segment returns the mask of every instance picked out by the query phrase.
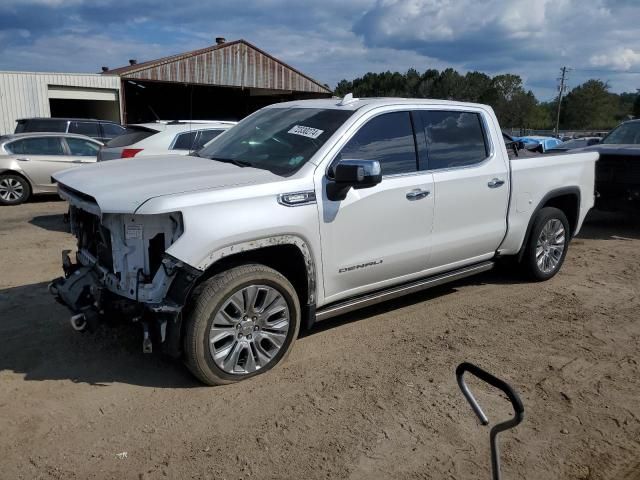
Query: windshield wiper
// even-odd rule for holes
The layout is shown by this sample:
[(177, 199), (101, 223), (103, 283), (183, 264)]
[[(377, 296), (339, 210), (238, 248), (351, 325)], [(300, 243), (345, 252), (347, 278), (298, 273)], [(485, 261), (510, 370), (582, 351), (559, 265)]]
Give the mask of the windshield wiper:
[(209, 157), (211, 160), (218, 161), (224, 163), (230, 163), (237, 166), (244, 168), (245, 167), (251, 167), (254, 165), (251, 163), (246, 161), (227, 158)]

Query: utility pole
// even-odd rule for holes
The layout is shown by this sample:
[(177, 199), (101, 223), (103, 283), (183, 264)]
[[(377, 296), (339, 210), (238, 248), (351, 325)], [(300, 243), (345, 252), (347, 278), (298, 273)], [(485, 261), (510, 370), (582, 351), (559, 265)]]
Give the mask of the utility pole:
[(557, 115), (555, 129), (555, 134), (558, 135), (559, 129), (559, 124), (561, 105), (562, 97), (567, 88), (565, 84), (567, 74), (569, 70), (565, 65), (561, 69), (561, 77), (557, 78), (560, 82), (558, 89), (559, 93), (558, 96), (557, 111)]

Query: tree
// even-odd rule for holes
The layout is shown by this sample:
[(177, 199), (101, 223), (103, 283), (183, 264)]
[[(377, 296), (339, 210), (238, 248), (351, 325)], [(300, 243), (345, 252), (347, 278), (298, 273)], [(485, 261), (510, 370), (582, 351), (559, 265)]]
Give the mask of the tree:
[(585, 128), (606, 129), (610, 128), (617, 124), (616, 115), (618, 102), (615, 94), (610, 93), (608, 84), (600, 80), (592, 79), (576, 87), (567, 94), (562, 103), (561, 116), (561, 126), (564, 128), (587, 129)]
[(438, 77), (434, 82), (432, 88), (432, 97), (437, 99), (454, 100), (462, 98), (464, 93), (465, 85), (464, 79), (456, 70), (449, 68), (440, 73)]
[[(464, 75), (451, 68), (440, 71), (430, 68), (421, 74), (412, 67), (405, 73), (394, 72), (368, 73), (352, 80), (340, 80), (334, 94), (342, 96), (350, 92), (359, 97), (384, 96), (448, 99), (488, 104), (492, 106), (502, 126), (508, 128), (552, 129), (554, 124), (557, 100), (543, 103), (539, 103), (532, 92), (525, 90), (522, 77), (512, 74), (503, 74), (492, 77), (481, 72), (468, 72)], [(640, 117), (640, 93), (613, 94), (606, 83), (599, 80), (592, 79), (575, 88), (562, 100), (561, 127), (577, 129), (608, 129), (632, 115)]]

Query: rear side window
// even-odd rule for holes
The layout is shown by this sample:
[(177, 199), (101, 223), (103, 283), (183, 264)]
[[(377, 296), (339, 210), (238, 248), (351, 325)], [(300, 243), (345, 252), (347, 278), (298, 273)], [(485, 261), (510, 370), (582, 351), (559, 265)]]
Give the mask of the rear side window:
[(80, 138), (76, 138), (66, 137), (65, 139), (69, 148), (71, 155), (78, 156), (97, 156), (99, 146), (95, 143), (91, 141)]
[(71, 121), (69, 128), (69, 133), (73, 133), (80, 134), (92, 137), (100, 137), (99, 126), (97, 122), (93, 122)]
[(198, 133), (197, 131), (193, 131), (189, 132), (185, 132), (177, 135), (173, 145), (172, 150), (192, 150), (195, 143), (195, 140)]
[(388, 175), (413, 172), (417, 171), (417, 159), (412, 125), (409, 112), (393, 112), (380, 115), (372, 119), (362, 127), (343, 148), (338, 159), (378, 160), (380, 163), (383, 175)]
[(32, 132), (66, 132), (67, 124), (67, 120), (43, 119), (32, 119), (28, 120), (19, 121), (17, 127), (16, 125), (15, 133)]
[(201, 130), (199, 135), (196, 140), (193, 150), (198, 150), (202, 148), (202, 147), (222, 133), (225, 130)]
[(106, 147), (121, 147), (128, 146), (141, 141), (159, 132), (154, 130), (143, 128), (127, 127), (124, 133), (120, 135), (109, 141), (106, 145)]
[(5, 148), (14, 154), (33, 155), (63, 155), (64, 153), (60, 137), (37, 137), (18, 140), (6, 145)]
[(425, 130), (428, 150), (428, 169), (433, 170), (469, 166), (482, 162), (489, 155), (480, 115), (476, 113), (449, 111), (421, 111), (420, 113)]
[(114, 124), (110, 123), (101, 123), (102, 129), (103, 129), (104, 137), (113, 138), (124, 133), (125, 132), (125, 128), (119, 125)]

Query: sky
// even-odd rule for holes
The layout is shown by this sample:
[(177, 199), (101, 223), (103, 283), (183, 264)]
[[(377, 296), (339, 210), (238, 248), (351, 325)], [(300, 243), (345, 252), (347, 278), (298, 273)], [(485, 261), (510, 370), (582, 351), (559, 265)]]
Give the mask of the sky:
[(0, 70), (76, 72), (99, 72), (102, 65), (112, 68), (125, 65), (131, 57), (140, 62), (211, 45), (218, 36), (231, 40), (243, 38), (321, 82), (334, 87), (342, 78), (351, 79), (369, 72), (396, 71), (454, 68), (461, 72), (478, 70), (488, 74), (513, 73), (521, 75), (526, 85), (542, 102), (554, 98), (561, 66), (571, 67), (567, 85), (572, 88), (592, 77), (608, 82), (613, 92), (634, 91), (640, 87), (640, 0), (325, 0), (309, 2), (301, 0), (152, 0), (0, 0)]

